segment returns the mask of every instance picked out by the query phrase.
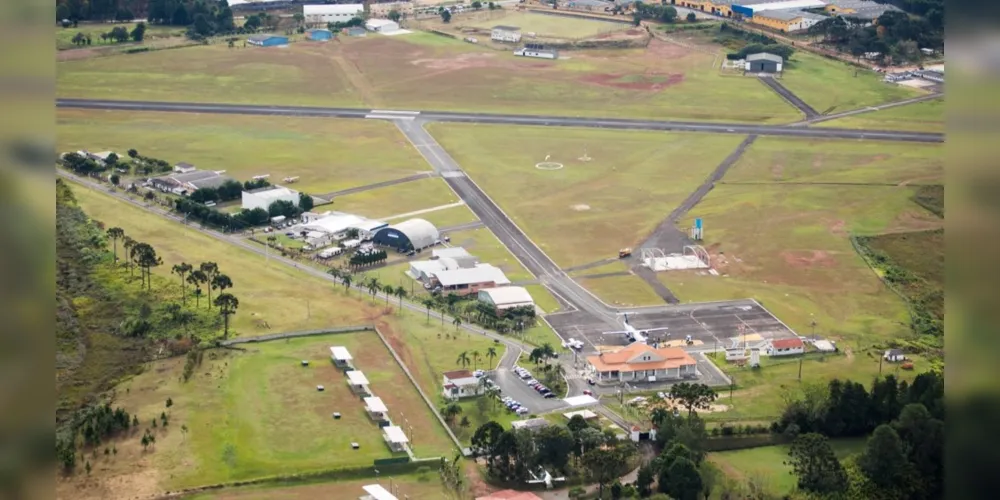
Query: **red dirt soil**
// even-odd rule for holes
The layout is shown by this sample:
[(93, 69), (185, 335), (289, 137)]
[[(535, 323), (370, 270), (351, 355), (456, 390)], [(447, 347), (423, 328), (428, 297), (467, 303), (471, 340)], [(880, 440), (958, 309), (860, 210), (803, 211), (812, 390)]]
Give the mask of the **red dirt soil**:
[(647, 73), (642, 76), (651, 77), (663, 77), (666, 81), (658, 82), (651, 81), (647, 82), (639, 81), (638, 82), (616, 81), (628, 75), (622, 74), (598, 74), (586, 76), (580, 79), (581, 81), (594, 84), (605, 87), (633, 90), (659, 91), (682, 82), (684, 78), (684, 74), (667, 74)]
[(781, 255), (789, 266), (797, 268), (824, 267), (831, 267), (835, 264), (835, 260), (826, 251), (812, 250), (789, 250), (781, 253)]

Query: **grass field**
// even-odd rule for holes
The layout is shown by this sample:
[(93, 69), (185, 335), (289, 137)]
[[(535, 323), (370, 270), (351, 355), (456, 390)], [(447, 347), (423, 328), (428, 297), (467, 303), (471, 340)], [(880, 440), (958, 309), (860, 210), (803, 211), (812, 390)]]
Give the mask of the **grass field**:
[(905, 306), (871, 271), (850, 244), (849, 235), (940, 228), (941, 220), (910, 201), (915, 188), (901, 186), (746, 185), (718, 185), (679, 225), (688, 228), (692, 217), (702, 217), (706, 228), (704, 245), (713, 256), (715, 267), (722, 277), (683, 272), (661, 273), (660, 278), (683, 302), (755, 297), (797, 332), (810, 332), (812, 320), (817, 323), (815, 334), (865, 345), (910, 334)]
[(67, 61), (57, 63), (57, 94), (62, 97), (201, 102), (228, 102), (233, 103), (362, 106), (362, 94), (355, 88), (336, 59), (338, 44), (297, 43), (285, 48), (228, 48), (224, 42), (176, 49)]
[[(761, 478), (768, 493), (777, 497), (790, 494), (796, 488), (796, 477), (791, 474), (792, 468), (784, 463), (788, 460), (788, 445), (777, 445), (749, 449), (712, 453), (708, 455), (708, 459), (720, 467), (724, 473), (737, 480), (742, 480), (752, 475)], [(831, 440), (830, 445), (838, 458), (843, 459), (864, 450), (866, 439), (860, 439), (847, 439)]]
[(461, 206), (434, 211), (420, 215), (420, 217), (435, 225), (440, 230), (450, 227), (476, 221), (478, 220), (477, 216), (465, 205)]
[(798, 49), (784, 68), (781, 83), (821, 114), (850, 110), (921, 95), (921, 91), (883, 82), (881, 74), (855, 68), (838, 61), (832, 60)]
[(871, 141), (816, 140), (811, 139), (759, 137), (724, 177), (723, 183), (839, 183), (938, 184), (944, 180), (944, 148), (937, 144), (905, 144)]
[[(474, 125), (434, 124), (429, 128), (438, 140), (487, 194), (560, 266), (571, 267), (618, 255), (618, 249), (639, 244), (667, 214), (683, 201), (741, 141), (739, 136), (674, 133), (627, 132), (562, 128), (552, 129)], [(534, 166), (547, 158), (565, 165), (561, 170), (539, 170)], [(586, 154), (591, 161), (578, 160)]]
[(57, 145), (60, 151), (83, 149), (92, 151), (113, 150), (123, 156), (129, 148), (137, 149), (141, 154), (166, 160), (172, 164), (184, 161), (203, 169), (225, 170), (227, 175), (243, 181), (257, 175), (271, 174), (271, 183), (280, 183), (284, 177), (299, 176), (295, 189), (312, 194), (319, 194), (404, 177), (427, 169), (425, 162), (392, 124), (371, 120), (341, 120), (325, 118), (304, 118), (172, 113), (145, 113), (60, 109), (57, 113)]
[(599, 277), (601, 278), (577, 278), (577, 282), (609, 305), (625, 307), (652, 305), (661, 305), (665, 303), (663, 299), (658, 296), (651, 287), (646, 284), (639, 276), (631, 275)]
[(620, 31), (630, 26), (619, 23), (605, 22), (580, 18), (574, 18), (526, 12), (513, 12), (505, 11), (487, 11), (473, 14), (469, 16), (462, 15), (454, 20), (453, 24), (484, 29), (489, 29), (498, 24), (520, 27), (522, 33), (534, 32), (539, 36), (553, 38), (569, 38), (573, 39), (591, 37), (599, 34)]
[[(131, 33), (137, 23), (83, 23), (74, 28), (65, 28), (59, 27), (55, 28), (56, 50), (62, 50), (78, 48), (72, 41), (73, 37), (78, 33), (91, 36), (92, 42), (90, 47), (109, 45), (132, 46), (142, 45), (142, 43), (134, 43), (116, 44), (104, 43), (100, 38), (100, 34), (109, 32), (115, 27), (124, 27)], [(185, 28), (174, 26), (161, 26), (147, 23), (144, 40), (148, 41), (162, 38), (183, 37), (185, 33)]]
[(822, 122), (819, 126), (824, 127), (881, 130), (902, 130), (924, 132), (945, 132), (945, 104), (943, 99), (936, 100), (921, 102), (853, 116)]
[[(460, 202), (459, 198), (442, 178), (432, 177), (395, 185), (335, 197), (329, 209), (357, 214), (376, 219), (382, 219)], [(424, 213), (389, 221), (391, 223), (398, 223), (410, 218), (423, 218)], [(427, 212), (429, 216), (437, 212)], [(415, 165), (424, 166), (423, 162)]]
[[(571, 59), (555, 61), (522, 58), (440, 36), (418, 33), (400, 37), (369, 37), (324, 44), (305, 42), (292, 43), (286, 48), (227, 48), (223, 43), (133, 54), (65, 61), (57, 64), (57, 96), (64, 97), (171, 101), (340, 106), (411, 109), (429, 109), (566, 115), (665, 118), (763, 123), (782, 123), (802, 118), (800, 113), (774, 93), (752, 79), (720, 76), (714, 66), (716, 45), (705, 45), (701, 51), (654, 40), (648, 47), (637, 49), (575, 51)], [(537, 15), (547, 23), (592, 23)]]
[[(372, 477), (367, 479), (331, 482), (313, 482), (290, 485), (262, 486), (255, 486), (214, 491), (187, 497), (191, 500), (269, 500), (275, 498), (295, 500), (309, 500), (320, 498), (353, 500), (365, 494), (362, 486), (378, 483), (383, 485), (386, 489), (390, 488), (390, 481), (384, 474), (378, 482), (372, 473)], [(438, 500), (455, 498), (452, 492), (444, 488), (436, 472), (426, 472), (400, 476), (392, 476), (391, 482), (398, 490), (400, 498), (406, 497), (412, 500)]]

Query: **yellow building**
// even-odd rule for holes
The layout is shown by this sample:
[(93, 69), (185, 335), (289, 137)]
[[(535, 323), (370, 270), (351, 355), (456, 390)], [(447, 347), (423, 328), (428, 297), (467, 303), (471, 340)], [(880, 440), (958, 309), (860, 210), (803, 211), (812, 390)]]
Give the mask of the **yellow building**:
[(671, 0), (671, 4), (716, 15), (727, 17), (732, 17), (733, 13), (731, 9), (731, 2), (713, 2), (710, 0)]
[(794, 32), (804, 30), (817, 23), (826, 17), (821, 15), (795, 10), (774, 10), (770, 11), (755, 12), (749, 22), (767, 27), (780, 32)]
[(376, 18), (387, 18), (390, 12), (394, 10), (406, 17), (412, 17), (414, 10), (413, 2), (407, 1), (396, 1), (394, 2), (386, 2), (380, 3), (372, 2), (367, 5), (369, 17)]

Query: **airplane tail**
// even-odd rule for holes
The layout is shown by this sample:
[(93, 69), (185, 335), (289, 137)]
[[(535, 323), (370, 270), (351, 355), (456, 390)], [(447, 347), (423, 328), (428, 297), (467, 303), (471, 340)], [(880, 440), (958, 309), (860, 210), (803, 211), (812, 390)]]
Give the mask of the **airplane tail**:
[(627, 314), (628, 313), (624, 313), (624, 323), (626, 324), (630, 324), (629, 321)]

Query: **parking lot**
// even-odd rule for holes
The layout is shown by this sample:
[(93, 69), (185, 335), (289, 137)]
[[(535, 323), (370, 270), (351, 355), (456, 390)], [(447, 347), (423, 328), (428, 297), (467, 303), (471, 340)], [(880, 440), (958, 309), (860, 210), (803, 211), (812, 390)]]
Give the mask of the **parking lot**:
[[(692, 347), (709, 349), (729, 347), (731, 339), (745, 335), (758, 335), (763, 339), (785, 338), (797, 335), (757, 302), (750, 301), (669, 306), (634, 310), (628, 313), (629, 324), (640, 330), (666, 327), (668, 330), (649, 333), (649, 343), (666, 342), (670, 345), (684, 346), (686, 337), (690, 335), (693, 342)], [(608, 325), (587, 312), (574, 311), (545, 316), (547, 320), (563, 338), (573, 338), (584, 342), (583, 353), (596, 352), (599, 347), (626, 346), (628, 342), (624, 335), (604, 335), (608, 330)]]

